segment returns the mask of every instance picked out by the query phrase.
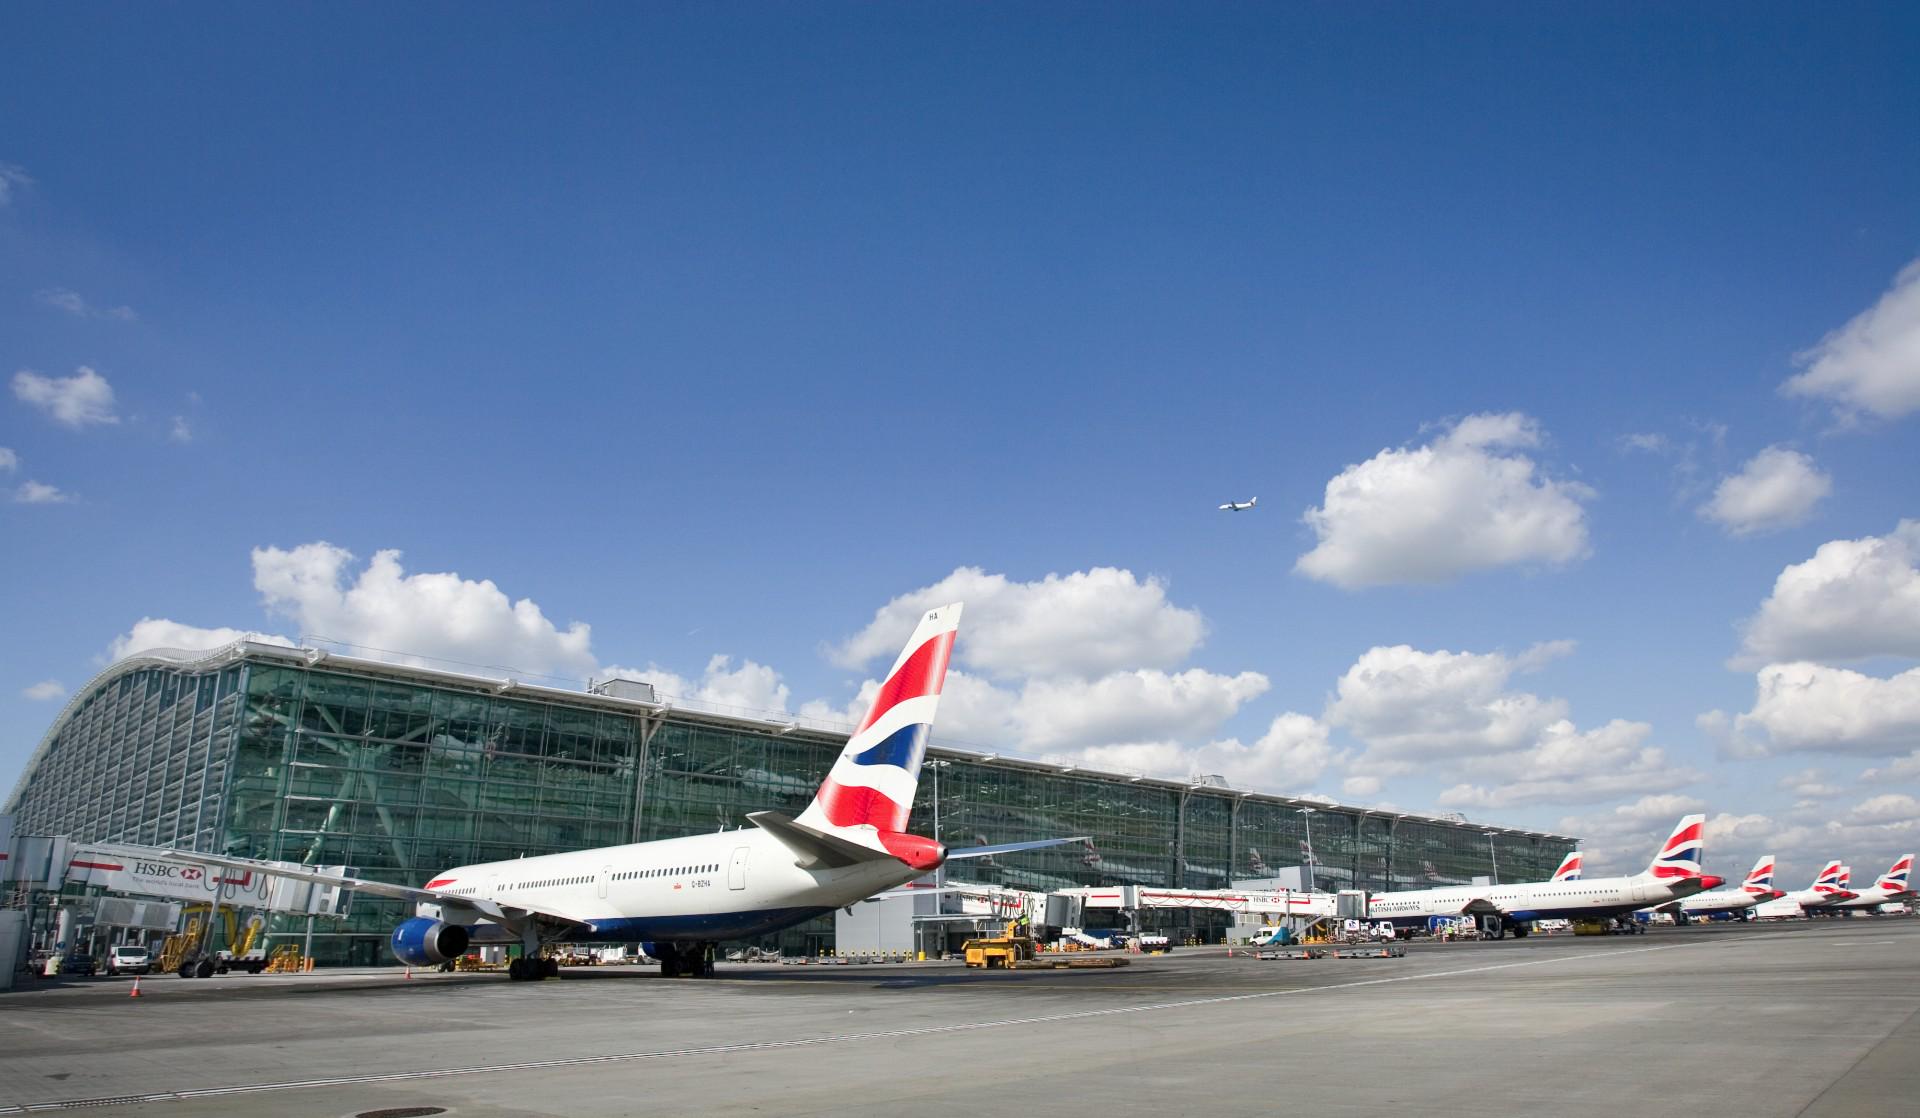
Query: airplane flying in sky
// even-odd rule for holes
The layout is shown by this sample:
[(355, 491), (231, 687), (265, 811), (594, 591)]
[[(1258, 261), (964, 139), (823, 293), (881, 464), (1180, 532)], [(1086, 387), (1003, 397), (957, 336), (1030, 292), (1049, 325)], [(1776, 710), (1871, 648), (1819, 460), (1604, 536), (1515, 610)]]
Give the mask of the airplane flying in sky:
[(716, 942), (762, 935), (813, 918), (913, 880), (950, 861), (1085, 840), (1084, 836), (955, 849), (905, 830), (962, 608), (958, 603), (928, 611), (885, 678), (869, 709), (808, 806), (797, 819), (767, 810), (748, 815), (753, 828), (449, 868), (419, 887), (293, 871), (251, 860), (190, 852), (164, 852), (175, 859), (262, 871), (415, 902), (417, 914), (394, 929), (390, 945), (401, 962), (424, 967), (446, 963), (477, 943), (519, 943), (525, 950), (508, 971), (517, 981), (554, 977), (558, 964), (536, 958), (542, 943), (568, 940), (642, 943), (668, 976), (710, 976)]
[[(1907, 854), (1900, 859), (1870, 887), (1863, 887), (1854, 898), (1837, 902), (1831, 907), (1845, 909), (1871, 909), (1883, 904), (1912, 900), (1917, 895), (1908, 886), (1915, 854)], [(1841, 887), (1850, 889), (1846, 879), (1847, 867), (1842, 867)]]
[(1582, 855), (1578, 850), (1568, 853), (1549, 880), (1553, 882), (1576, 880), (1581, 877), (1582, 861)]
[(1840, 862), (1836, 860), (1828, 862), (1808, 889), (1790, 892), (1783, 898), (1797, 903), (1804, 912), (1830, 908), (1859, 895), (1847, 889), (1841, 882), (1842, 867)]
[(1369, 905), (1369, 916), (1404, 926), (1424, 926), (1431, 918), (1469, 916), (1498, 919), (1491, 934), (1501, 939), (1510, 931), (1518, 937), (1527, 935), (1529, 922), (1548, 918), (1599, 919), (1622, 915), (1640, 908), (1684, 898), (1720, 885), (1724, 879), (1701, 875), (1703, 814), (1684, 816), (1645, 871), (1635, 875), (1592, 879), (1573, 879), (1494, 886), (1472, 885), (1376, 894)]
[(1257, 496), (1246, 502), (1234, 502), (1224, 503), (1218, 506), (1219, 510), (1234, 512), (1251, 510), (1255, 508), (1258, 500)]
[(1754, 906), (1787, 895), (1771, 885), (1775, 867), (1774, 855), (1761, 856), (1741, 886), (1697, 894), (1674, 903), (1658, 906), (1658, 910), (1688, 917), (1701, 917), (1720, 912), (1732, 912), (1750, 920)]

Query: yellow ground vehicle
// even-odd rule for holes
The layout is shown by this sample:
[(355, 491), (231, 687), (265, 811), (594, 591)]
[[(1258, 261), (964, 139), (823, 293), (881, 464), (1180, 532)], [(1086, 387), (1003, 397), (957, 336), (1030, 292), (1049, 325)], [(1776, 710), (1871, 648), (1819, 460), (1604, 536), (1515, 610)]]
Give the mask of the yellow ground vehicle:
[(1032, 960), (1036, 955), (1035, 941), (1026, 934), (1020, 921), (1009, 921), (1000, 937), (967, 940), (963, 946), (965, 965), (972, 968), (1013, 969), (1023, 961)]
[[(159, 973), (176, 973), (183, 977), (209, 977), (236, 969), (258, 974), (269, 966), (263, 936), (265, 924), (263, 916), (257, 914), (248, 920), (244, 929), (240, 928), (236, 910), (229, 906), (216, 906), (210, 903), (197, 903), (186, 907), (187, 924), (183, 930), (168, 937), (161, 948), (155, 969)], [(227, 949), (213, 952), (209, 947), (216, 912), (223, 922)]]

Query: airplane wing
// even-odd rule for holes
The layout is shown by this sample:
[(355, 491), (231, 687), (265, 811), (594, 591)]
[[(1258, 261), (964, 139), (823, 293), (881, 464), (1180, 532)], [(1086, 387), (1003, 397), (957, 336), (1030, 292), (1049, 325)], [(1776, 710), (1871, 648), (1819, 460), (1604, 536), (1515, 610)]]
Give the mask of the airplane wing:
[(883, 850), (876, 850), (806, 826), (778, 812), (761, 811), (747, 814), (748, 820), (769, 833), (796, 855), (795, 864), (804, 870), (819, 867), (838, 868), (894, 857)]
[(97, 848), (157, 861), (211, 865), (336, 887), (395, 899), (462, 906), (502, 923), (529, 915), (573, 923), (580, 922), (565, 914), (521, 906), (503, 906), (491, 900), (433, 889), (414, 887), (354, 877), (322, 873), (305, 867), (291, 867), (280, 863), (193, 851), (114, 844), (95, 844)]
[(1064, 844), (1090, 841), (1088, 836), (1075, 836), (1031, 841), (952, 849), (948, 850), (946, 857), (947, 861), (989, 857), (997, 854), (1044, 848)]

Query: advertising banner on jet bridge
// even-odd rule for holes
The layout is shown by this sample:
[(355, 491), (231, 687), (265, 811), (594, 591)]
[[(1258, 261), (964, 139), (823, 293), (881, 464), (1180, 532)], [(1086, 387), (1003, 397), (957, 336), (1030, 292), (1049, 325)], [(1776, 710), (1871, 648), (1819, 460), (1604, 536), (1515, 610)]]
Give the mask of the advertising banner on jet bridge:
[(215, 901), (240, 907), (266, 907), (272, 893), (271, 879), (258, 871), (239, 871), (188, 863), (150, 860), (79, 846), (68, 863), (67, 883), (100, 887), (110, 892), (188, 901)]

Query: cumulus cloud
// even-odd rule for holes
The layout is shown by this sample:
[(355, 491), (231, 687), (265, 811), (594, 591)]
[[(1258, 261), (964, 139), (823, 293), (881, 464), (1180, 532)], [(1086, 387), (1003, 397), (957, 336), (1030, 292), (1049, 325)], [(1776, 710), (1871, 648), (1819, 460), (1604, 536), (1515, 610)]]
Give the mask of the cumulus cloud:
[(1852, 808), (1851, 818), (1854, 822), (1866, 824), (1885, 823), (1912, 823), (1920, 820), (1920, 801), (1911, 795), (1903, 793), (1889, 793), (1873, 796)]
[(183, 444), (191, 442), (193, 437), (191, 427), (184, 416), (173, 416), (168, 436), (170, 441)]
[(1807, 369), (1784, 383), (1781, 390), (1789, 395), (1823, 398), (1831, 401), (1843, 420), (1854, 420), (1864, 413), (1884, 419), (1897, 419), (1920, 408), (1920, 260), (1906, 266), (1876, 304), (1828, 335), (1798, 358)]
[(1898, 758), (1887, 764), (1867, 769), (1860, 774), (1860, 783), (1869, 785), (1887, 781), (1920, 780), (1920, 749)]
[(1563, 564), (1584, 557), (1589, 550), (1584, 502), (1594, 493), (1581, 483), (1547, 478), (1522, 450), (1540, 445), (1543, 436), (1536, 422), (1522, 413), (1469, 415), (1426, 446), (1384, 450), (1365, 462), (1349, 466), (1327, 483), (1321, 507), (1309, 508), (1302, 519), (1316, 534), (1318, 545), (1295, 563), (1296, 572), (1349, 589), (1389, 584), (1438, 583), (1472, 571), (1523, 563)]
[(1265, 692), (1270, 682), (1260, 673), (1246, 672), (1231, 677), (1194, 669), (1172, 674), (1152, 669), (1135, 669), (1089, 681), (1070, 678), (1030, 680), (1012, 714), (1022, 733), (1022, 746), (1034, 750), (1055, 750), (1138, 737), (1189, 736), (1211, 732), (1249, 700)]
[(72, 494), (52, 485), (29, 479), (16, 488), (13, 495), (15, 502), (25, 504), (55, 504), (71, 502), (74, 498)]
[(92, 304), (78, 293), (66, 288), (51, 288), (36, 293), (36, 301), (43, 306), (64, 312), (75, 317), (124, 321), (133, 321), (138, 317), (131, 307), (123, 306), (103, 307)]
[[(1871, 756), (1890, 756), (1906, 752), (1920, 735), (1920, 667), (1883, 679), (1844, 669), (1800, 661), (1767, 665), (1756, 674), (1756, 697), (1753, 709), (1732, 719), (1730, 751), (1737, 756), (1754, 756), (1792, 752), (1823, 752)], [(1725, 716), (1712, 711), (1700, 722), (1709, 732), (1726, 726)]]
[(1274, 719), (1261, 737), (1250, 744), (1229, 738), (1192, 749), (1177, 742), (1148, 742), (1095, 745), (1074, 751), (1049, 753), (1046, 759), (1059, 763), (1180, 780), (1218, 775), (1233, 787), (1284, 792), (1302, 790), (1322, 774), (1335, 757), (1325, 724), (1310, 716), (1288, 711)]
[(778, 714), (786, 712), (791, 696), (790, 689), (773, 668), (748, 660), (735, 667), (731, 655), (717, 654), (710, 658), (701, 676), (692, 679), (651, 665), (643, 670), (612, 666), (601, 668), (598, 676), (639, 680), (652, 684), (661, 696), (681, 700), (688, 700), (750, 714)]
[(255, 631), (220, 627), (208, 628), (194, 626), (170, 620), (148, 617), (136, 622), (129, 632), (118, 637), (109, 645), (108, 659), (117, 660), (136, 653), (162, 649), (192, 651), (213, 650), (242, 639), (292, 648), (294, 642), (284, 637)]
[(10, 204), (15, 189), (32, 185), (34, 180), (20, 167), (14, 164), (0, 163), (0, 208)]
[(1815, 800), (1832, 798), (1842, 794), (1843, 789), (1829, 782), (1824, 772), (1817, 768), (1809, 768), (1781, 777), (1777, 786), (1802, 800)]
[(1753, 666), (1768, 661), (1791, 660), (1849, 661), (1884, 655), (1920, 658), (1920, 520), (1902, 520), (1888, 536), (1825, 542), (1807, 561), (1784, 568), (1757, 614), (1744, 625), (1743, 653), (1735, 662), (1736, 666)]
[(1072, 675), (1090, 678), (1128, 667), (1170, 667), (1183, 661), (1203, 641), (1207, 627), (1199, 612), (1168, 603), (1164, 583), (1155, 578), (1140, 579), (1126, 569), (1098, 568), (1021, 583), (971, 567), (957, 569), (939, 583), (899, 596), (880, 608), (866, 628), (832, 651), (834, 661), (851, 668), (895, 655), (926, 610), (953, 601), (965, 601), (967, 639), (955, 646), (958, 662), (987, 675), (1004, 678), (1031, 675)]
[(1659, 433), (1630, 433), (1618, 437), (1617, 444), (1622, 451), (1658, 454), (1664, 453), (1669, 447), (1670, 441), (1666, 435)]
[(89, 367), (81, 366), (72, 377), (49, 377), (30, 370), (18, 370), (12, 381), (12, 389), (18, 399), (45, 412), (57, 423), (75, 429), (94, 424), (118, 424), (113, 388), (105, 378)]
[(1733, 535), (1742, 536), (1789, 527), (1805, 520), (1817, 503), (1831, 492), (1832, 478), (1818, 469), (1809, 455), (1774, 445), (1753, 456), (1737, 473), (1722, 478), (1711, 499), (1696, 510), (1701, 517), (1719, 524)]
[(1671, 763), (1662, 749), (1645, 744), (1653, 729), (1648, 723), (1617, 720), (1584, 732), (1565, 719), (1546, 728), (1535, 745), (1522, 752), (1476, 760), (1468, 768), (1488, 783), (1459, 783), (1441, 793), (1436, 802), (1449, 808), (1498, 809), (1537, 803), (1590, 803), (1697, 783), (1704, 777), (1696, 770)]
[(19, 460), (16, 452), (9, 448), (0, 447), (0, 471), (12, 472), (18, 468)]
[(1512, 676), (1571, 650), (1570, 641), (1537, 646), (1518, 658), (1502, 654), (1420, 650), (1404, 645), (1374, 647), (1362, 655), (1337, 682), (1337, 695), (1326, 711), (1329, 721), (1355, 734), (1376, 758), (1422, 758), (1477, 755), (1525, 748), (1567, 713), (1564, 701), (1505, 690)]
[(30, 685), (22, 691), (23, 697), (35, 701), (47, 701), (60, 699), (66, 695), (67, 691), (63, 684), (56, 680), (46, 680)]
[(399, 550), (379, 550), (363, 570), (351, 574), (352, 553), (323, 541), (284, 550), (270, 546), (253, 550), (254, 585), (269, 610), (293, 620), (302, 633), (357, 646), (359, 651), (382, 650), (408, 661), (445, 660), (485, 670), (582, 677), (596, 670), (587, 623), (575, 622), (562, 631), (529, 599), (510, 600), (491, 580), (468, 580), (455, 573), (405, 573)]

